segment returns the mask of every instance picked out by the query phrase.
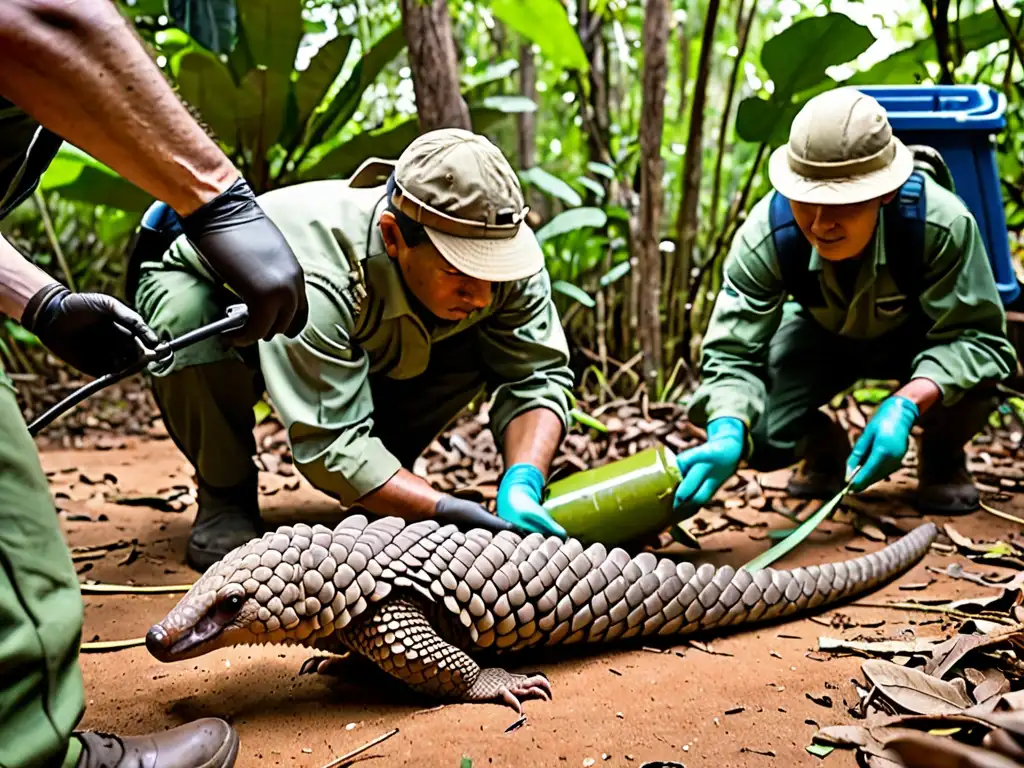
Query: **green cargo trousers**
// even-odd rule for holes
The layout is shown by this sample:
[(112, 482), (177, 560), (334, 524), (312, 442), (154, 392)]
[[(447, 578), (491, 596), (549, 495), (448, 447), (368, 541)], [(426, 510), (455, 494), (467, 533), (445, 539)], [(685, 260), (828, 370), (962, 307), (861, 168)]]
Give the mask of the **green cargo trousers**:
[[(253, 433), (255, 422), (253, 407), (265, 393), (256, 346), (237, 349), (216, 337), (179, 352), (171, 368), (152, 377), (153, 392), (172, 440), (195, 468), (201, 495), (215, 503), (219, 497), (225, 506), (256, 510), (257, 474), (252, 457), (257, 451)], [(371, 373), (370, 386), (375, 405), (372, 431), (408, 470), (419, 455), (488, 385), (472, 331), (434, 344), (426, 371), (416, 377), (402, 381)], [(161, 336), (175, 337), (224, 316), (227, 306), (238, 300), (191, 271), (160, 262), (142, 264), (134, 304), (150, 326)]]
[(83, 605), (77, 578), (35, 446), (27, 430), (8, 377), (0, 369), (0, 768), (35, 768), (76, 765), (82, 744), (70, 736), (86, 710), (83, 683), (78, 659), (83, 617)]
[[(750, 432), (753, 445), (749, 465), (760, 471), (771, 471), (789, 466), (804, 457), (808, 447), (817, 445), (815, 438), (829, 432), (832, 422), (819, 408), (861, 379), (897, 380), (905, 383), (910, 377), (912, 360), (925, 344), (925, 324), (911, 320), (886, 337), (870, 340), (851, 339), (828, 332), (802, 310), (787, 308), (786, 317), (770, 343), (768, 359), (768, 396), (763, 415)], [(923, 445), (950, 449), (964, 445), (981, 429), (998, 402), (994, 386), (984, 384), (968, 392), (952, 406), (935, 405), (921, 417)]]

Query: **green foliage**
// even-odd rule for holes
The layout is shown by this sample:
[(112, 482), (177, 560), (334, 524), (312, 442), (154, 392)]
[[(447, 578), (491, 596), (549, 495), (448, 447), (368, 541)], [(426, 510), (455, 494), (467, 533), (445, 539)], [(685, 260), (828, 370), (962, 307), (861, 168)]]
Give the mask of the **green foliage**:
[[(167, 0), (167, 13), (178, 27), (202, 46), (211, 51), (225, 54), (231, 51), (237, 34), (237, 12), (234, 0)], [(135, 13), (160, 13), (156, 8), (150, 9), (133, 7)]]
[(578, 36), (570, 23), (562, 3), (557, 0), (491, 0), (489, 7), (495, 17), (536, 44), (547, 59), (557, 66), (586, 72), (589, 68), (589, 63)]
[(40, 187), (44, 192), (57, 191), (67, 200), (85, 202), (130, 212), (142, 212), (152, 201), (151, 197), (101, 163), (71, 144), (64, 143), (41, 180)]
[[(736, 120), (737, 133), (746, 141), (781, 145), (787, 140), (790, 123), (809, 96), (807, 92), (824, 90), (836, 84), (825, 72), (830, 67), (849, 62), (868, 49), (876, 40), (870, 30), (841, 13), (830, 13), (820, 17), (811, 17), (798, 21), (765, 44), (761, 53), (761, 63), (774, 84), (774, 91), (769, 99), (750, 97), (740, 103)], [(802, 95), (804, 99), (793, 101)]]

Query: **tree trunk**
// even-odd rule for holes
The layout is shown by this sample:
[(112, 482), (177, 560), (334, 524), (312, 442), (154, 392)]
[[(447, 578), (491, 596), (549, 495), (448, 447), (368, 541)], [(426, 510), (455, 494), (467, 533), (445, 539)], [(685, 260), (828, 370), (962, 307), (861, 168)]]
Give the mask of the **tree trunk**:
[(408, 45), (408, 53), (421, 133), (440, 128), (453, 128), (472, 129), (468, 107), (461, 96), (455, 44), (446, 0), (402, 0), (403, 26)]
[(923, 0), (933, 31), (941, 73), (940, 78), (940, 84), (954, 84), (954, 69), (951, 57), (951, 43), (949, 20), (949, 10), (950, 0)]
[[(534, 112), (524, 111), (519, 114), (518, 148), (519, 164), (521, 169), (525, 170), (533, 167), (535, 163), (536, 143), (536, 124)], [(536, 65), (531, 42), (525, 41), (520, 44), (519, 55), (520, 92), (523, 96), (536, 102), (537, 94), (536, 86), (537, 78)]]
[(639, 262), (640, 298), (639, 336), (643, 356), (642, 371), (648, 394), (652, 398), (658, 397), (662, 371), (660, 307), (661, 303), (661, 264), (660, 243), (664, 163), (661, 157), (661, 146), (664, 123), (664, 107), (666, 90), (670, 0), (647, 0), (643, 34), (644, 67), (643, 72), (643, 97), (639, 131), (641, 151), (640, 166), (640, 199), (636, 234)]
[(578, 9), (577, 32), (589, 63), (589, 89), (590, 101), (581, 105), (584, 118), (590, 159), (594, 161), (609, 164), (611, 159), (608, 147), (610, 142), (610, 109), (606, 50), (601, 17), (597, 15), (592, 16), (587, 3), (581, 3)]
[[(692, 256), (697, 234), (697, 217), (701, 186), (704, 130), (704, 114), (714, 41), (714, 37), (721, 0), (709, 0), (704, 25), (696, 78), (691, 102), (688, 138), (685, 152), (682, 179), (682, 191), (676, 224), (677, 232), (675, 257), (677, 261), (673, 282), (667, 287), (677, 305), (669, 309), (672, 317), (683, 318), (691, 278)], [(673, 340), (681, 335), (684, 339), (688, 334), (687, 328), (673, 328)]]

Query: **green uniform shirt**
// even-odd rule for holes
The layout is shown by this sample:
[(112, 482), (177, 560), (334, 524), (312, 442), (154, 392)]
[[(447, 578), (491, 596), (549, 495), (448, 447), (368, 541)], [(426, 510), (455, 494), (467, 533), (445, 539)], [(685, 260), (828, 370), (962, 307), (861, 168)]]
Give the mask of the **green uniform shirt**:
[(0, 220), (34, 191), (41, 176), (62, 144), (61, 138), (41, 127), (39, 123), (8, 101), (0, 97)]
[[(984, 380), (1003, 380), (1016, 368), (1016, 354), (1006, 335), (1006, 318), (977, 223), (961, 200), (926, 175), (926, 210), (924, 268), (920, 306), (930, 323), (923, 348), (912, 359), (913, 376), (929, 378), (940, 387), (944, 404), (952, 405), (968, 390)], [(735, 237), (725, 263), (723, 289), (718, 295), (701, 352), (702, 382), (691, 403), (691, 417), (700, 424), (725, 415), (739, 418), (751, 427), (761, 416), (766, 398), (766, 365), (769, 342), (794, 302), (787, 302), (770, 229), (770, 194), (757, 203)], [(914, 313), (915, 298), (901, 295), (886, 263), (901, 256), (884, 250), (884, 210), (853, 284), (852, 296), (842, 291), (834, 265), (812, 250), (808, 269), (818, 272), (825, 306), (807, 310), (826, 330), (853, 339), (879, 339), (909, 320)]]
[[(567, 429), (572, 373), (568, 366), (568, 347), (551, 295), (549, 277), (545, 271), (525, 280), (496, 284), (490, 306), (460, 321), (423, 320), (413, 308), (396, 262), (386, 254), (377, 223), (385, 205), (383, 185), (363, 190), (350, 187), (346, 181), (328, 180), (296, 185), (261, 195), (260, 204), (288, 240), (304, 270), (308, 290), (309, 322), (295, 340), (281, 335), (269, 342), (260, 342), (260, 361), (269, 394), (287, 427), (294, 458), (310, 481), (349, 504), (383, 484), (402, 467), (399, 461), (371, 432), (375, 408), (387, 409), (388, 404), (372, 402), (370, 374), (406, 380), (425, 372), (433, 344), (456, 334), (474, 333), (490, 379), (496, 382), (490, 414), (491, 428), (500, 449), (508, 422), (527, 410), (544, 406), (557, 414)], [(180, 237), (168, 256), (208, 275), (191, 246)]]

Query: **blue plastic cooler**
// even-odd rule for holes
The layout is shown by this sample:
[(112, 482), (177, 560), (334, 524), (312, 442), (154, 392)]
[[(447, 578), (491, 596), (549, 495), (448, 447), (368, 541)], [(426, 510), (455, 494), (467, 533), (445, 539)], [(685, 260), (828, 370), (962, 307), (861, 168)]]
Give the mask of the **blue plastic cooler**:
[(894, 132), (905, 144), (926, 144), (940, 152), (952, 173), (957, 193), (978, 221), (1002, 301), (1005, 305), (1014, 301), (1021, 292), (1012, 264), (994, 145), (993, 135), (1005, 128), (1005, 96), (987, 85), (942, 85), (928, 86), (906, 85), (902, 86), (866, 86), (858, 89), (878, 100), (886, 110)]

